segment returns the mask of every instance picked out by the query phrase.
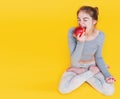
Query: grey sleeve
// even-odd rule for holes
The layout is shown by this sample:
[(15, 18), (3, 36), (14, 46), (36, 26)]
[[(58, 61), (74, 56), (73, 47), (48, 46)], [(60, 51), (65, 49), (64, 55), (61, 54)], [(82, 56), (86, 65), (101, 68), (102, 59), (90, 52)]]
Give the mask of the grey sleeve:
[(68, 42), (70, 53), (71, 56), (72, 54), (75, 49), (77, 42), (75, 38), (74, 39), (73, 34), (74, 28), (70, 28), (69, 32), (68, 33)]
[(81, 57), (83, 47), (84, 43), (81, 43), (78, 41), (73, 37), (73, 33), (74, 29), (70, 29), (68, 36), (68, 40), (70, 51), (71, 61), (71, 65), (74, 66), (79, 66), (79, 61)]
[(98, 46), (97, 50), (95, 54), (95, 59), (97, 64), (100, 69), (100, 70), (103, 74), (106, 78), (107, 77), (111, 76), (110, 73), (109, 73), (104, 61), (102, 55), (102, 50), (104, 39), (104, 34), (101, 34), (101, 38), (99, 40)]

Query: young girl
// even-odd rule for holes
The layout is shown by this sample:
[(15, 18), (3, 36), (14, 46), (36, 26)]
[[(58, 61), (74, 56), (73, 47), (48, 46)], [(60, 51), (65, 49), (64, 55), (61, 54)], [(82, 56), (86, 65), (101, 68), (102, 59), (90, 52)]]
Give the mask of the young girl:
[(112, 95), (114, 92), (114, 87), (113, 82), (114, 84), (115, 79), (108, 71), (104, 61), (102, 57), (102, 48), (104, 40), (104, 33), (96, 28), (96, 26), (98, 19), (98, 8), (96, 7), (86, 6), (82, 6), (77, 12), (78, 25), (86, 28), (86, 31), (80, 36), (79, 34), (78, 36), (74, 35), (74, 32), (75, 28), (71, 28), (68, 34), (68, 39), (70, 51), (71, 59), (71, 66), (66, 70), (62, 76), (59, 87), (59, 91), (64, 94), (67, 93), (68, 93), (74, 90), (84, 83), (85, 82), (89, 83), (90, 85), (96, 89), (96, 90), (105, 95)]

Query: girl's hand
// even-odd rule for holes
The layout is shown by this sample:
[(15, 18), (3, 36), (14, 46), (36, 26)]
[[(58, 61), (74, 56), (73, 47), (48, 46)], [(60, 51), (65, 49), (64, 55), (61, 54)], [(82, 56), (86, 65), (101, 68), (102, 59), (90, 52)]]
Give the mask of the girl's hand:
[(73, 72), (77, 74), (80, 74), (86, 71), (86, 69), (81, 67), (69, 67), (67, 70), (67, 72)]
[(106, 82), (112, 84), (117, 80), (112, 76), (110, 76), (106, 78)]
[(83, 42), (86, 40), (85, 33), (84, 31), (80, 37), (80, 35), (79, 33), (76, 37), (74, 34), (73, 32), (73, 37), (75, 37), (78, 41)]

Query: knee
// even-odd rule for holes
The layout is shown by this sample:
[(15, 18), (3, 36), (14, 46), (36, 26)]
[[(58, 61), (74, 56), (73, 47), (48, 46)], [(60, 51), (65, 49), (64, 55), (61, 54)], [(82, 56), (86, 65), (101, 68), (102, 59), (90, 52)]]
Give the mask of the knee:
[(59, 87), (58, 90), (61, 94), (68, 94), (70, 91), (66, 88)]
[(114, 93), (113, 89), (112, 91), (108, 91), (104, 93), (106, 96), (112, 96)]
[(104, 95), (108, 96), (112, 96), (114, 93), (114, 87), (112, 86), (104, 91)]
[(61, 94), (67, 94), (68, 92), (66, 90), (62, 89), (58, 89)]

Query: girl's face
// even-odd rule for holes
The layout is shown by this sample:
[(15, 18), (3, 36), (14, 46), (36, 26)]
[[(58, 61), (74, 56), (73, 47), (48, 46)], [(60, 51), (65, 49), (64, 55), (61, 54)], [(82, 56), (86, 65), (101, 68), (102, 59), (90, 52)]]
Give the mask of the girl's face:
[(78, 21), (78, 25), (83, 26), (81, 27), (86, 27), (86, 32), (88, 32), (92, 30), (92, 28), (93, 30), (97, 21), (96, 20), (92, 20), (94, 19), (88, 14), (83, 11), (80, 11), (78, 15), (78, 19), (77, 17)]

